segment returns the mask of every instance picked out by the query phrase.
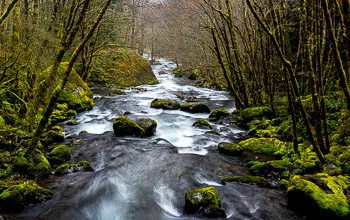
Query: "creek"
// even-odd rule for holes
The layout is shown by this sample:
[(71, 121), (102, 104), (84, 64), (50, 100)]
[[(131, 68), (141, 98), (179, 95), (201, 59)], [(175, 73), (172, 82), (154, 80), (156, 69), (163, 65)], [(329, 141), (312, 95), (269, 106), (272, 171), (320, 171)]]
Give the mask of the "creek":
[[(147, 85), (126, 89), (126, 95), (111, 95), (106, 88), (93, 88), (95, 106), (93, 110), (78, 114), (76, 120), (81, 123), (76, 126), (61, 125), (66, 136), (65, 144), (71, 147), (72, 159), (67, 162), (89, 161), (94, 168), (95, 172), (80, 172), (62, 176), (52, 176), (38, 183), (54, 192), (54, 197), (44, 203), (28, 207), (16, 216), (16, 219), (64, 219), (121, 220), (128, 219), (143, 220), (174, 219), (201, 219), (201, 216), (189, 216), (183, 213), (185, 191), (202, 187), (214, 186), (221, 197), (221, 203), (229, 219), (304, 219), (288, 208), (286, 196), (284, 191), (237, 183), (221, 184), (221, 179), (231, 176), (247, 174), (246, 160), (252, 155), (245, 154), (240, 157), (233, 157), (220, 154), (217, 149), (217, 144), (222, 141), (236, 142), (246, 135), (246, 132), (225, 121), (219, 124), (211, 123), (213, 129), (219, 132), (220, 136), (213, 134), (205, 134), (208, 130), (192, 127), (193, 122), (201, 118), (208, 119), (209, 114), (193, 114), (175, 110), (151, 109), (150, 104), (154, 98), (164, 98), (177, 99), (181, 96), (208, 104), (211, 110), (224, 108), (231, 112), (235, 108), (233, 100), (226, 91), (216, 91), (211, 89), (195, 87), (194, 82), (184, 78), (175, 78), (171, 73), (176, 64), (166, 59), (160, 59), (161, 64), (152, 67), (160, 83), (156, 85)], [(158, 122), (157, 130), (154, 136), (147, 138), (125, 137), (114, 137), (112, 125), (113, 120), (127, 110), (134, 116), (150, 117)], [(74, 147), (68, 144), (81, 140), (85, 143)], [(77, 135), (85, 129), (88, 133)], [(162, 70), (165, 74), (158, 75)], [(179, 102), (185, 103), (184, 99)]]

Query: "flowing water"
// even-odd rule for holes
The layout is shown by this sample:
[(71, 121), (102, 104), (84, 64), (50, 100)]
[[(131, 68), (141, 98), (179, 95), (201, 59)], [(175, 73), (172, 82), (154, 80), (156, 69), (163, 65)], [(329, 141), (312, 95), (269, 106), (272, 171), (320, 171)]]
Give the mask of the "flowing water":
[[(156, 85), (149, 85), (126, 89), (126, 95), (118, 95), (108, 94), (108, 90), (101, 88), (94, 88), (94, 95), (95, 106), (93, 110), (77, 115), (78, 126), (70, 126), (62, 125), (66, 136), (71, 137), (66, 139), (66, 144), (80, 140), (84, 141), (84, 145), (71, 146), (72, 156), (71, 162), (77, 162), (81, 160), (89, 160), (96, 172), (80, 172), (59, 177), (52, 176), (39, 184), (49, 188), (54, 193), (54, 197), (47, 202), (29, 207), (15, 218), (20, 219), (72, 219), (113, 220), (136, 219), (144, 220), (173, 219), (201, 219), (201, 216), (189, 216), (183, 213), (185, 191), (202, 187), (214, 186), (220, 195), (223, 209), (227, 212), (228, 219), (303, 219), (288, 208), (285, 192), (277, 190), (236, 183), (221, 184), (221, 179), (231, 176), (244, 175), (248, 172), (244, 157), (237, 158), (219, 154), (217, 150), (217, 144), (221, 141), (238, 141), (246, 132), (226, 122), (217, 124), (211, 123), (213, 129), (219, 132), (220, 136), (213, 134), (204, 134), (208, 130), (192, 127), (193, 122), (201, 118), (208, 119), (208, 114), (193, 114), (175, 110), (153, 109), (149, 107), (151, 102), (155, 98), (165, 98), (178, 99), (179, 93), (197, 101), (207, 103), (212, 110), (224, 108), (230, 111), (235, 109), (233, 99), (224, 91), (218, 91), (194, 86), (192, 81), (182, 78), (174, 78), (171, 72), (175, 66), (170, 60), (160, 59), (161, 65), (152, 66), (155, 73), (160, 83)], [(158, 121), (157, 134), (148, 138), (122, 137), (114, 137), (112, 123), (116, 117), (123, 115), (125, 111), (131, 112), (133, 116), (148, 117)], [(77, 135), (84, 130), (88, 131), (88, 134)], [(166, 74), (159, 75), (159, 71), (165, 71)]]

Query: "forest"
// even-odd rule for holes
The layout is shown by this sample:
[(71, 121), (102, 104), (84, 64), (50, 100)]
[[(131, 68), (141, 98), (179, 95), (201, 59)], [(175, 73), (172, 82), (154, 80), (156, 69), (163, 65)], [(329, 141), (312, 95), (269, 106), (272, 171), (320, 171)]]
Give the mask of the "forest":
[[(143, 100), (131, 107), (135, 100), (119, 98), (148, 93), (151, 99), (150, 108), (169, 112), (175, 110), (191, 113), (200, 113), (192, 127), (211, 130), (201, 134), (209, 138), (205, 142), (215, 141), (215, 146), (204, 150), (209, 158), (220, 158), (228, 169), (212, 178), (220, 179), (223, 187), (236, 187), (240, 184), (256, 187), (268, 195), (269, 190), (276, 190), (293, 214), (270, 215), (269, 218), (300, 219), (346, 219), (350, 217), (350, 28), (350, 0), (344, 0), (77, 0), (0, 0), (0, 219), (25, 219), (17, 213), (41, 203), (55, 206), (59, 178), (71, 178), (91, 172), (100, 173), (103, 166), (88, 157), (83, 158), (77, 149), (81, 144), (89, 150), (89, 142), (111, 138), (105, 133), (100, 137), (82, 129), (73, 136), (66, 127), (82, 126), (81, 115), (94, 111), (99, 103), (116, 102), (108, 115), (111, 129), (115, 143), (139, 144), (137, 137), (144, 138), (142, 143), (152, 145), (151, 141), (161, 137), (163, 122), (147, 118), (138, 119), (134, 110), (153, 118), (152, 110), (136, 110)], [(175, 194), (180, 193), (182, 202), (174, 202), (182, 217), (239, 218), (228, 214), (228, 207), (236, 206), (218, 197), (224, 192), (229, 195), (230, 191), (186, 182)], [(168, 97), (162, 97), (150, 92), (154, 86), (160, 86), (167, 75), (186, 82), (187, 78), (203, 93), (188, 92), (184, 83), (173, 94), (166, 90)], [(201, 98), (207, 90), (212, 94), (228, 94), (230, 104), (226, 109)], [(100, 217), (86, 214), (85, 219), (141, 219), (135, 215)], [(225, 134), (226, 129), (245, 131), (238, 137), (231, 133)], [(244, 172), (235, 170), (235, 161), (242, 161)], [(213, 167), (215, 173), (221, 169), (201, 161), (205, 167)], [(144, 215), (144, 219), (159, 219), (159, 216)], [(129, 142), (124, 136), (134, 136), (136, 142)], [(263, 215), (249, 213), (256, 219), (264, 219)], [(130, 150), (130, 157), (126, 161), (136, 160)], [(185, 155), (180, 149), (175, 158)], [(183, 168), (178, 179), (187, 171)], [(163, 88), (172, 89), (172, 83)]]

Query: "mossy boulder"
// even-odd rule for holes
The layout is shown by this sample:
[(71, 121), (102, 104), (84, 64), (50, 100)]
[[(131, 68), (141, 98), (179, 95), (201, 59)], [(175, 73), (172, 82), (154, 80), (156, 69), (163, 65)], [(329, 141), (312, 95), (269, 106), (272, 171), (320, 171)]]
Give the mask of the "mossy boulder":
[(211, 121), (216, 121), (221, 119), (230, 115), (230, 114), (227, 110), (223, 109), (218, 109), (214, 111), (209, 115), (210, 122)]
[(209, 130), (211, 131), (206, 131), (205, 134), (212, 134), (220, 136), (220, 133), (215, 130)]
[(201, 214), (207, 217), (221, 217), (225, 218), (226, 217), (226, 213), (225, 212), (221, 207), (221, 201), (219, 195), (214, 187), (208, 187), (204, 188), (198, 188), (200, 189), (186, 191), (185, 196), (185, 212), (188, 214), (194, 214), (196, 213)]
[(274, 138), (251, 138), (246, 140), (239, 142), (239, 145), (243, 147), (244, 150), (248, 150), (257, 153), (272, 155), (278, 158), (280, 158), (287, 153), (288, 153), (288, 148), (287, 144)]
[(21, 184), (13, 185), (9, 187), (0, 194), (0, 206), (9, 211), (16, 211), (20, 210), (26, 206), (30, 204), (39, 203), (52, 198), (52, 193), (47, 189), (41, 187), (31, 180)]
[(145, 133), (144, 132), (145, 137), (153, 136), (156, 131), (157, 126), (157, 122), (155, 120), (148, 118), (139, 118), (134, 121), (140, 126), (140, 127), (144, 129)]
[(71, 109), (69, 110), (67, 103), (65, 103), (61, 104), (57, 103), (55, 108), (53, 112), (50, 117), (50, 122), (53, 123), (65, 121), (65, 120), (75, 118), (77, 114), (77, 112), (76, 111)]
[(348, 186), (347, 185), (348, 179), (342, 176), (331, 177), (325, 174), (318, 174), (311, 178), (312, 181), (304, 179), (303, 177), (297, 175), (289, 180), (290, 185), (287, 191), (288, 201), (291, 206), (296, 209), (310, 215), (310, 216), (322, 219), (348, 219), (350, 216), (350, 210), (348, 201), (344, 191), (347, 191)]
[(167, 73), (164, 71), (159, 71), (158, 73), (159, 75), (163, 75)]
[(86, 161), (81, 161), (75, 164), (65, 164), (61, 165), (55, 169), (55, 175), (63, 175), (71, 173), (73, 173), (81, 171), (85, 171), (89, 172), (94, 171), (94, 170), (90, 163)]
[(61, 164), (66, 161), (70, 159), (71, 155), (71, 152), (69, 148), (65, 145), (60, 145), (56, 147), (49, 153), (49, 159), (51, 163), (56, 164)]
[(42, 139), (41, 142), (44, 146), (47, 146), (54, 143), (60, 143), (64, 141), (64, 136), (62, 132), (63, 131), (61, 127), (57, 126), (53, 126), (55, 127), (50, 128), (50, 130), (44, 134)]
[(15, 156), (17, 157), (14, 157), (13, 161), (14, 169), (18, 171), (23, 172), (28, 171), (26, 170), (30, 167), (30, 163), (27, 159), (27, 158), (19, 156)]
[(266, 107), (251, 107), (253, 108), (249, 108), (243, 109), (240, 113), (240, 115), (245, 122), (249, 122), (255, 118), (261, 118), (265, 117), (268, 118), (272, 118), (272, 112), (270, 108)]
[(188, 103), (181, 105), (180, 111), (184, 111), (192, 113), (210, 113), (210, 109), (207, 104), (201, 103)]
[(45, 156), (40, 150), (36, 150), (33, 154), (26, 158), (29, 160), (30, 166), (28, 169), (29, 173), (33, 174), (37, 176), (46, 176), (49, 174), (51, 166), (49, 162)]
[(268, 187), (269, 185), (268, 181), (263, 177), (257, 176), (247, 175), (245, 176), (241, 176), (229, 177), (222, 180), (223, 183), (230, 182), (235, 182), (246, 183), (246, 184), (262, 186)]
[(115, 89), (111, 92), (114, 94), (118, 95), (122, 95), (126, 94), (126, 92), (121, 90), (122, 89)]
[(180, 109), (180, 103), (175, 100), (165, 99), (155, 99), (151, 102), (151, 106), (149, 107), (153, 108), (169, 110), (175, 110)]
[(243, 152), (243, 147), (237, 144), (222, 142), (218, 144), (218, 148), (219, 152), (224, 154), (234, 156), (238, 156), (242, 154)]
[(114, 134), (117, 136), (134, 136), (143, 137), (145, 134), (145, 130), (141, 127), (135, 122), (123, 116), (120, 116), (114, 120), (113, 125)]
[(198, 120), (194, 122), (192, 126), (202, 128), (210, 128), (210, 129), (212, 128), (210, 124), (204, 119), (198, 119)]
[(122, 48), (111, 48), (102, 52), (100, 56), (96, 59), (97, 65), (92, 71), (91, 75), (90, 80), (95, 83), (106, 83), (119, 85), (124, 86), (136, 86), (146, 84), (153, 84), (158, 82), (149, 62), (137, 53), (131, 50), (127, 50)]
[(161, 65), (163, 64), (159, 61), (156, 61), (152, 62), (152, 65)]
[(66, 122), (66, 125), (73, 126), (81, 124), (79, 122), (74, 120), (69, 120), (71, 121)]
[(266, 165), (269, 170), (277, 172), (282, 172), (287, 171), (294, 165), (289, 160), (285, 159), (283, 160), (275, 160), (266, 162)]

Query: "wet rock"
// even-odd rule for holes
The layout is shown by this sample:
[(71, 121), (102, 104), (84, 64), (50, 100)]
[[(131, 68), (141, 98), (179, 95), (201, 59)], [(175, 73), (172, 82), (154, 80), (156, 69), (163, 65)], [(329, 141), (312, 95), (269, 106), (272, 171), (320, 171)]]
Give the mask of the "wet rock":
[(37, 176), (46, 176), (49, 174), (51, 166), (49, 162), (45, 156), (40, 150), (36, 150), (33, 154), (34, 155), (29, 155), (29, 157), (27, 157), (30, 163), (30, 166), (28, 170), (30, 174), (33, 174)]
[(145, 130), (141, 127), (135, 122), (123, 116), (121, 116), (114, 120), (113, 125), (114, 134), (117, 136), (134, 136), (143, 137), (145, 134)]
[(56, 147), (49, 153), (49, 159), (51, 163), (56, 164), (61, 164), (66, 161), (70, 159), (71, 155), (71, 152), (69, 148), (65, 145), (60, 145)]
[(221, 119), (230, 115), (230, 114), (227, 110), (223, 109), (218, 109), (214, 111), (209, 115), (210, 122), (211, 121), (217, 121)]
[(151, 106), (149, 107), (153, 108), (169, 110), (173, 110), (180, 109), (180, 103), (174, 100), (166, 99), (155, 99), (151, 102)]
[(270, 108), (266, 107), (251, 107), (253, 108), (249, 108), (243, 109), (240, 113), (240, 115), (245, 122), (248, 122), (254, 119), (255, 118), (260, 118), (264, 117), (268, 118), (272, 118), (272, 112)]
[(86, 161), (81, 161), (75, 164), (65, 164), (61, 165), (55, 169), (55, 175), (63, 175), (71, 173), (79, 172), (80, 171), (87, 171), (89, 172), (94, 171), (94, 170), (90, 163)]
[(157, 122), (155, 120), (148, 118), (139, 118), (134, 121), (140, 126), (140, 127), (144, 129), (145, 133), (145, 137), (148, 137), (154, 135), (155, 132), (157, 127)]
[(167, 73), (164, 71), (159, 71), (159, 73), (157, 74), (162, 75)]
[(237, 144), (222, 142), (218, 144), (218, 148), (219, 152), (224, 154), (233, 156), (237, 156), (241, 155), (243, 151), (243, 147)]
[(74, 120), (69, 120), (71, 121), (66, 122), (66, 125), (73, 126), (81, 124), (79, 122)]
[(189, 112), (192, 113), (210, 113), (210, 109), (206, 104), (202, 103), (185, 103), (187, 104), (183, 104), (180, 109), (183, 111)]
[(52, 193), (47, 189), (41, 187), (31, 180), (20, 184), (10, 186), (0, 194), (0, 206), (4, 208), (7, 211), (17, 211), (21, 209), (30, 204), (39, 203), (52, 198)]
[(188, 78), (188, 79), (192, 80), (196, 80), (198, 77), (198, 75), (197, 74), (193, 72), (193, 73), (190, 74)]
[(195, 121), (192, 126), (202, 128), (210, 128), (211, 130), (212, 126), (204, 119), (200, 119), (196, 121)]
[(223, 183), (230, 182), (235, 182), (246, 183), (246, 184), (262, 186), (266, 187), (270, 186), (267, 180), (263, 177), (257, 176), (247, 175), (245, 176), (241, 176), (229, 177), (222, 180)]
[(225, 212), (221, 207), (221, 201), (219, 195), (215, 189), (214, 187), (208, 187), (204, 188), (198, 188), (200, 189), (186, 191), (185, 196), (185, 212), (188, 214), (193, 214), (197, 213), (205, 216), (214, 218), (217, 217), (221, 217), (225, 218), (226, 217), (226, 213)]
[[(345, 194), (344, 193), (347, 189), (347, 185), (348, 179), (343, 176), (332, 177), (325, 174), (320, 173), (320, 174), (315, 175), (313, 179), (307, 180), (302, 177), (297, 175), (290, 179), (290, 186), (288, 187), (287, 194), (289, 204), (295, 209), (296, 209), (307, 215), (317, 218), (322, 219), (349, 219), (350, 215), (349, 203)], [(321, 180), (322, 185), (326, 185), (327, 188), (319, 186)]]
[(206, 131), (205, 134), (212, 134), (220, 136), (220, 133), (214, 130), (210, 130), (212, 131)]
[(45, 146), (47, 146), (54, 143), (60, 143), (64, 141), (64, 136), (62, 132), (63, 131), (61, 127), (57, 126), (53, 126), (47, 133), (44, 134), (43, 140), (42, 138), (41, 143)]

